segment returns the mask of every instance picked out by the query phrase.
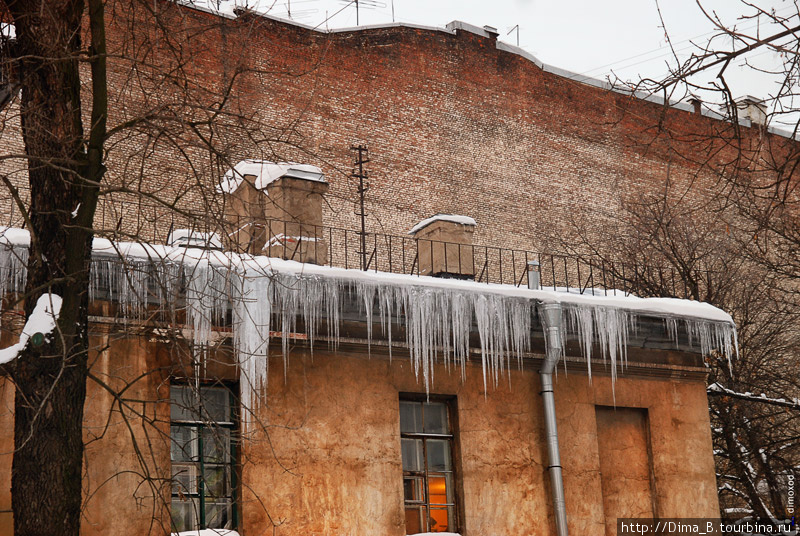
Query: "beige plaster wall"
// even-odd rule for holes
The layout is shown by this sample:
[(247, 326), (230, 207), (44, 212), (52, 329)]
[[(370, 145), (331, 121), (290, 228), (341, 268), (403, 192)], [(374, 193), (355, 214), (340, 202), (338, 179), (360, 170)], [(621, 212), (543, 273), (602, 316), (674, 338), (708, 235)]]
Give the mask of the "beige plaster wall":
[[(406, 358), (395, 355), (392, 363), (374, 347), (372, 358), (356, 357), (346, 348), (336, 354), (318, 349), (312, 356), (299, 347), (293, 351), (285, 377), (281, 356), (272, 359), (267, 403), (256, 412), (265, 428), (246, 435), (241, 454), (242, 477), (240, 533), (244, 536), (268, 535), (337, 536), (369, 534), (404, 535), (402, 476), (399, 434), (399, 393), (425, 391)], [(577, 535), (604, 534), (605, 526), (595, 405), (640, 408), (647, 409), (652, 454), (653, 488), (657, 515), (668, 517), (716, 516), (718, 511), (707, 406), (703, 382), (620, 377), (613, 390), (609, 378), (596, 375), (590, 383), (585, 373), (560, 373), (556, 379), (556, 399), (570, 532)], [(169, 464), (167, 379), (174, 370), (169, 346), (141, 338), (96, 337), (93, 343), (109, 346), (94, 359), (92, 371), (116, 389), (141, 376), (126, 392), (128, 401), (121, 411), (112, 394), (90, 381), (86, 417), (87, 460), (84, 534), (166, 534), (169, 523), (161, 493), (168, 493)], [(510, 376), (485, 393), (479, 363), (472, 364), (462, 384), (459, 371), (436, 367), (432, 393), (455, 396), (458, 433), (456, 447), (462, 533), (466, 536), (553, 534), (537, 372), (513, 369)], [(13, 391), (6, 381), (0, 388), (0, 511), (9, 509)], [(10, 534), (10, 514), (0, 513), (0, 534)]]
[[(242, 478), (251, 486), (243, 495), (244, 530), (272, 528), (280, 535), (379, 534), (404, 535), (398, 399), (401, 392), (425, 392), (406, 359), (396, 357), (392, 363), (375, 355), (371, 360), (316, 351), (314, 357), (295, 351), (285, 378), (280, 360), (273, 361), (267, 404), (259, 413), (269, 434), (255, 433), (246, 450)], [(613, 391), (609, 378), (596, 376), (591, 383), (585, 374), (571, 373), (557, 377), (556, 394), (570, 531), (574, 534), (603, 534), (605, 521), (595, 405), (616, 406), (647, 409), (650, 425), (656, 514), (673, 517), (716, 516), (718, 510), (707, 406), (703, 382), (619, 378)], [(512, 371), (511, 378), (484, 394), (480, 367), (471, 366), (463, 384), (457, 371), (451, 374), (437, 366), (433, 393), (457, 396), (459, 472), (462, 492), (461, 529), (467, 536), (492, 535), (552, 534), (553, 529), (537, 374), (530, 370)], [(636, 503), (638, 497), (625, 498), (625, 486), (618, 486), (619, 504)]]

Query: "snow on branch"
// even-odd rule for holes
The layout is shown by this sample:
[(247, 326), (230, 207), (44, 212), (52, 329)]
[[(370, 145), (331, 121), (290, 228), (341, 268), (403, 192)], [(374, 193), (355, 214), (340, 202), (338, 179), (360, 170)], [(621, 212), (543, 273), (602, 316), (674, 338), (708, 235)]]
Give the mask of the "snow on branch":
[(707, 391), (709, 395), (720, 396), (728, 396), (739, 399), (763, 403), (800, 410), (800, 399), (796, 398), (791, 399), (779, 398), (771, 398), (762, 393), (758, 395), (748, 392), (740, 393), (724, 387), (718, 383), (714, 383), (708, 386)]
[(61, 297), (55, 294), (43, 294), (38, 300), (33, 312), (32, 312), (25, 325), (20, 336), (19, 342), (7, 348), (0, 350), (0, 364), (4, 364), (12, 361), (26, 348), (29, 341), (34, 335), (41, 334), (44, 338), (44, 342), (49, 341), (49, 336), (55, 328), (60, 312), (62, 301)]

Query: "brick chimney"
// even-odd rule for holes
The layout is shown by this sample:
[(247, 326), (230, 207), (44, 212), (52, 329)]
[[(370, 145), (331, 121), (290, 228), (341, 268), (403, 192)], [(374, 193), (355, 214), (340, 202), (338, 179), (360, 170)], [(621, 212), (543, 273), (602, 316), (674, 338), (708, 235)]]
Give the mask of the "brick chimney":
[(265, 255), (321, 265), (328, 263), (328, 245), (322, 227), (322, 200), (329, 187), (319, 169), (315, 172), (291, 170), (266, 186), (267, 200), (264, 213), (267, 221), (267, 243), (264, 248)]
[(226, 174), (218, 189), (228, 196), (226, 210), (233, 247), (237, 251), (317, 264), (327, 264), (328, 246), (322, 231), (322, 198), (329, 186), (319, 168), (309, 165), (289, 163), (278, 163), (256, 160), (244, 160)]
[(475, 273), (473, 250), (473, 236), (476, 225), (476, 221), (468, 216), (444, 214), (438, 214), (420, 222), (408, 232), (417, 239), (418, 252), (419, 274), (424, 275), (462, 279), (474, 279)]

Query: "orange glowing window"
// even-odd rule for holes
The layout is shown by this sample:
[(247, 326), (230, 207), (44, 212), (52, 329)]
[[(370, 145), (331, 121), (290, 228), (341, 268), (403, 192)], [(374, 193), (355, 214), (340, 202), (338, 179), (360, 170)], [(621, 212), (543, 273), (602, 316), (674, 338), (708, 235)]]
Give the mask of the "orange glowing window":
[(403, 399), (400, 403), (401, 448), (404, 484), (404, 500), (407, 534), (430, 532), (456, 532), (456, 512), (453, 463), (452, 459), (453, 443), (449, 406), (446, 402), (409, 400)]

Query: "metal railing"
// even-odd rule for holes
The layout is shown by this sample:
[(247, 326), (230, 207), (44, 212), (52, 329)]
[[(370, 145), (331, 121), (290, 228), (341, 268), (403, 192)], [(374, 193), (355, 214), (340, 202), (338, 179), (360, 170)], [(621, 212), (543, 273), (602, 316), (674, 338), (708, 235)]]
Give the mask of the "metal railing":
[(189, 229), (198, 233), (217, 233), (226, 249), (344, 268), (420, 276), (431, 275), (473, 280), (482, 283), (527, 286), (528, 262), (538, 262), (540, 288), (582, 293), (652, 296), (704, 299), (706, 289), (712, 284), (713, 272), (702, 270), (680, 273), (673, 268), (621, 261), (611, 261), (592, 255), (570, 255), (477, 244), (464, 244), (382, 233), (366, 233), (342, 227), (302, 224), (295, 221), (265, 220), (258, 222), (215, 217), (190, 211), (171, 211), (165, 207), (140, 201), (132, 202), (106, 199), (99, 203), (95, 223), (98, 235), (115, 240), (131, 240), (152, 243), (165, 243), (172, 230)]

